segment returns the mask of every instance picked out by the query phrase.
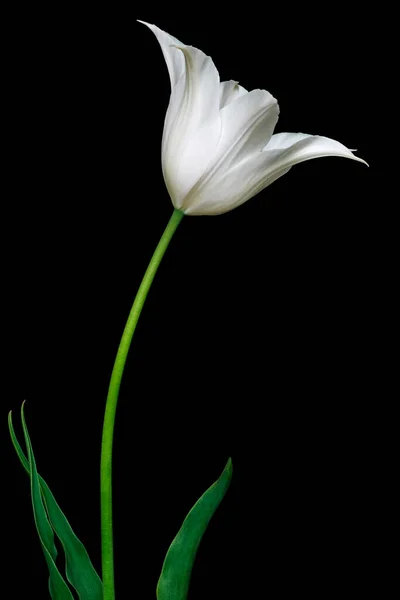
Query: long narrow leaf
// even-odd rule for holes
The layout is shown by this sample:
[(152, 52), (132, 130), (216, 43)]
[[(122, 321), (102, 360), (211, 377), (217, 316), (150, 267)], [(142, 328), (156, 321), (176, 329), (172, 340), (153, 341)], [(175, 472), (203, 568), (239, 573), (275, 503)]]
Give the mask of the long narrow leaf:
[(170, 546), (164, 561), (157, 587), (157, 600), (186, 600), (188, 592), (191, 574), (198, 547), (205, 531), (212, 517), (223, 498), (229, 486), (232, 475), (232, 461), (229, 459), (221, 476), (201, 497), (196, 503), (186, 517), (181, 528)]
[[(64, 550), (66, 559), (66, 574), (68, 579), (77, 592), (81, 600), (102, 600), (102, 583), (90, 560), (89, 556), (83, 545), (74, 533), (64, 514), (61, 510), (48, 486), (43, 478), (39, 474), (38, 477), (43, 498), (50, 522), (53, 528), (60, 540)], [(10, 412), (9, 417), (9, 426), (11, 438), (15, 449), (22, 465), (29, 474), (29, 463), (19, 443), (14, 430), (12, 422), (12, 417)]]
[(54, 544), (54, 538), (53, 531), (47, 517), (42, 499), (35, 460), (24, 416), (24, 403), (21, 409), (21, 415), (22, 423), (28, 454), (29, 465), (30, 471), (31, 493), (34, 517), (36, 527), (46, 560), (50, 576), (49, 585), (50, 596), (54, 600), (73, 600), (72, 594), (60, 573), (54, 561), (56, 556)]

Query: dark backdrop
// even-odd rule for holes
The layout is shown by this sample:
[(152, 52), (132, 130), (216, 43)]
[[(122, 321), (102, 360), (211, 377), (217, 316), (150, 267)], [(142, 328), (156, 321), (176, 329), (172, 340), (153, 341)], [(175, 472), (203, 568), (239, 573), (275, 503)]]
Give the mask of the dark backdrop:
[(7, 410), (13, 409), (15, 422), (23, 399), (39, 468), (100, 571), (98, 472), (102, 419), (109, 377), (122, 330), (142, 275), (172, 210), (160, 168), (160, 141), (170, 91), (166, 67), (155, 37), (134, 19), (147, 20), (212, 56), (223, 79), (235, 79), (248, 89), (267, 88), (278, 100), (282, 111), (276, 131), (300, 131), (330, 136), (357, 150), (371, 168), (344, 159), (328, 158), (303, 163), (236, 211), (217, 217), (186, 217), (181, 224), (158, 273), (141, 318), (126, 367), (117, 415), (114, 473), (117, 598), (152, 598), (164, 555), (188, 509), (220, 473), (229, 455), (233, 457), (234, 480), (200, 547), (189, 598), (284, 597), (301, 592), (312, 598), (362, 594), (376, 586), (375, 506), (381, 487), (385, 418), (377, 408), (377, 377), (369, 359), (379, 325), (373, 310), (381, 275), (376, 261), (381, 234), (374, 188), (378, 175), (371, 120), (379, 87), (374, 70), (370, 15), (348, 5), (291, 6), (218, 6), (186, 4), (184, 8), (116, 7), (90, 3), (74, 6), (21, 7), (5, 17), (8, 40), (6, 59), (7, 140), (5, 170), (7, 185), (3, 225), (4, 335), (2, 413), (7, 479), (3, 489), (7, 505), (9, 598), (46, 597), (47, 573), (31, 517), (28, 479), (11, 450), (5, 426)]

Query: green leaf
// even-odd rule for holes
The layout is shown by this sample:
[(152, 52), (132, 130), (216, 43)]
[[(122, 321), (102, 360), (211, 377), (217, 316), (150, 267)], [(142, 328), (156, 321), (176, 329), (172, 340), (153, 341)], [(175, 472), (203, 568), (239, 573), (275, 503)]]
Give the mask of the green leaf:
[(192, 569), (199, 545), (205, 531), (212, 517), (223, 498), (229, 486), (232, 476), (232, 461), (229, 459), (220, 477), (201, 497), (196, 503), (186, 517), (181, 528), (170, 546), (164, 561), (157, 587), (157, 600), (186, 600), (187, 596)]
[(57, 554), (54, 543), (54, 536), (52, 528), (47, 518), (46, 512), (42, 500), (36, 465), (24, 416), (24, 405), (22, 405), (21, 412), (22, 423), (28, 454), (30, 473), (31, 489), (31, 493), (34, 517), (36, 527), (45, 557), (50, 575), (49, 586), (50, 595), (53, 600), (73, 600), (72, 594), (60, 573), (54, 562)]
[[(83, 545), (74, 533), (65, 516), (56, 501), (48, 486), (42, 477), (38, 475), (42, 496), (51, 525), (59, 538), (64, 549), (66, 561), (66, 574), (67, 578), (79, 595), (80, 600), (102, 600), (103, 596), (102, 583), (91, 562), (86, 550)], [(9, 428), (12, 441), (18, 456), (24, 468), (30, 474), (30, 465), (18, 441), (13, 428), (11, 413), (9, 414)]]

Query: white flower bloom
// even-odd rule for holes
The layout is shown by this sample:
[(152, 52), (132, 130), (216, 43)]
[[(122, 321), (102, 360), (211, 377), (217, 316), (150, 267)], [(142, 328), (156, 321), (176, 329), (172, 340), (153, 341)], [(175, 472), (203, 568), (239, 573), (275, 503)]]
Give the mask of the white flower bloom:
[(227, 212), (242, 204), (283, 175), (295, 164), (309, 159), (327, 156), (347, 157), (365, 163), (342, 144), (330, 138), (299, 133), (286, 133), (272, 134), (278, 119), (279, 109), (276, 99), (267, 91), (258, 89), (249, 92), (234, 81), (220, 82), (219, 74), (211, 58), (198, 49), (185, 44), (153, 25), (141, 21), (153, 31), (161, 47), (168, 68), (171, 84), (171, 96), (165, 120), (162, 144), (162, 164), (164, 179), (174, 207), (189, 215), (214, 215)]

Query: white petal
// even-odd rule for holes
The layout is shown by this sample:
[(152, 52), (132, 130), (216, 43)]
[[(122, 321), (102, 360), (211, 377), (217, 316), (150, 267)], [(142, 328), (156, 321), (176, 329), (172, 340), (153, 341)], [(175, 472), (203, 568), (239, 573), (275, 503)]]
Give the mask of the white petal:
[(354, 155), (346, 146), (335, 140), (323, 136), (311, 135), (300, 133), (280, 133), (274, 135), (264, 149), (264, 153), (270, 153), (271, 162), (276, 166), (281, 163), (290, 167), (300, 162), (314, 158), (333, 156), (349, 158), (367, 164), (364, 160)]
[(271, 137), (278, 118), (279, 108), (276, 100), (271, 94), (264, 90), (253, 90), (231, 102), (220, 111), (221, 121), (221, 133), (215, 155), (202, 176), (184, 200), (182, 208), (186, 212), (192, 214), (198, 202), (198, 198), (203, 196), (203, 192), (214, 178), (219, 179), (222, 175), (252, 156), (260, 153)]
[(161, 46), (171, 79), (171, 96), (165, 119), (162, 146), (162, 163), (165, 182), (175, 208), (181, 208), (183, 198), (203, 173), (215, 151), (220, 135), (219, 100), (220, 81), (218, 72), (211, 58), (196, 48), (184, 45), (178, 40), (155, 26), (144, 23), (154, 32)]
[(298, 163), (315, 158), (330, 156), (346, 157), (366, 164), (363, 160), (353, 155), (351, 151), (340, 143), (329, 138), (298, 133), (281, 133), (273, 136), (264, 150), (226, 171), (219, 171), (213, 179), (200, 192), (196, 198), (196, 202), (186, 210), (186, 214), (202, 215), (220, 214), (231, 210), (242, 204), (289, 171), (291, 167)]
[(230, 103), (239, 97), (249, 92), (246, 89), (239, 85), (237, 81), (229, 80), (231, 81), (220, 82), (220, 108), (222, 108)]
[(291, 146), (298, 141), (305, 139), (310, 137), (310, 135), (301, 133), (279, 133), (273, 135), (264, 149), (282, 149), (287, 148)]
[(171, 89), (173, 89), (184, 71), (185, 65), (185, 61), (181, 52), (175, 47), (183, 45), (179, 40), (165, 32), (156, 26), (139, 20), (137, 21), (147, 26), (155, 35), (161, 47), (168, 69), (171, 83)]
[(178, 46), (185, 59), (185, 71), (172, 91), (169, 105), (165, 120), (162, 147), (162, 158), (164, 178), (173, 202), (177, 208), (181, 208), (183, 199), (204, 172), (215, 151), (220, 136), (221, 122), (219, 115), (219, 74), (211, 58), (198, 49), (188, 46)]
[(232, 162), (240, 160), (251, 154), (260, 150), (267, 144), (271, 137), (278, 119), (279, 109), (276, 99), (267, 91), (258, 89), (241, 96), (224, 107), (220, 111), (222, 126), (221, 137), (217, 148), (218, 162), (226, 166)]

